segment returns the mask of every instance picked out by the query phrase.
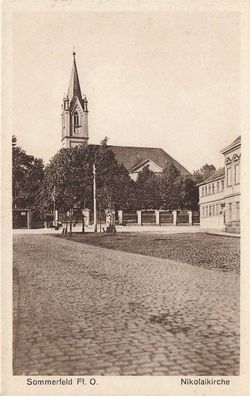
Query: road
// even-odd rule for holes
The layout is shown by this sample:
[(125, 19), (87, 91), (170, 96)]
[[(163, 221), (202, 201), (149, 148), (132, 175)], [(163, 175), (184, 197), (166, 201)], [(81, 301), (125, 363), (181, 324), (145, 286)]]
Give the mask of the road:
[(239, 375), (239, 275), (231, 272), (227, 273), (197, 267), (164, 259), (149, 257), (106, 249), (65, 240), (47, 235), (14, 235), (14, 362), (13, 367), (15, 375), (218, 375)]

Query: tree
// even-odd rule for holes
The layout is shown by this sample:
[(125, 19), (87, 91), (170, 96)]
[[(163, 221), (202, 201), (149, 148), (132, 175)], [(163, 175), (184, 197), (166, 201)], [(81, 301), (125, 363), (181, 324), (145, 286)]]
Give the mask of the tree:
[(114, 154), (107, 146), (105, 138), (102, 145), (78, 146), (73, 148), (61, 149), (50, 161), (46, 167), (43, 185), (40, 196), (40, 208), (41, 212), (52, 211), (55, 203), (56, 208), (62, 212), (68, 211), (72, 212), (73, 208), (82, 208), (87, 207), (93, 210), (93, 163), (96, 167), (97, 206), (102, 210), (107, 208), (118, 209), (127, 206), (128, 194), (131, 184), (128, 172), (123, 165), (118, 164)]
[(183, 176), (178, 179), (179, 188), (178, 189), (178, 200), (177, 207), (181, 209), (184, 209), (197, 210), (198, 208), (199, 195), (195, 180), (192, 176)]
[[(98, 207), (103, 210), (108, 208), (117, 210), (127, 208), (130, 204), (130, 195), (133, 190), (134, 185), (131, 180), (128, 172), (123, 164), (119, 164), (111, 148), (107, 147), (107, 137), (101, 143), (101, 145), (96, 148), (94, 155), (91, 155), (92, 160), (96, 166), (96, 173), (97, 195)], [(89, 150), (92, 151), (90, 145)]]
[(206, 164), (202, 166), (199, 170), (194, 171), (193, 176), (193, 177), (197, 184), (204, 180), (215, 172), (216, 170), (215, 166), (211, 164), (212, 165)]
[(25, 151), (18, 146), (17, 146), (15, 137), (12, 137), (12, 194), (13, 208), (26, 208), (36, 210), (38, 197), (44, 174), (44, 168), (43, 161), (31, 155), (27, 155)]
[(181, 184), (182, 179), (179, 171), (172, 162), (168, 162), (161, 175), (160, 188), (160, 195), (162, 204), (162, 208), (171, 210), (179, 207), (180, 200), (180, 196)]
[(87, 157), (86, 148), (77, 146), (72, 148), (63, 148), (52, 158), (47, 166), (46, 165), (43, 184), (43, 188), (40, 195), (40, 207), (41, 211), (52, 211), (55, 203), (56, 209), (60, 210), (64, 212), (71, 210), (75, 207), (83, 208), (89, 193), (89, 187), (91, 184), (91, 179), (89, 165), (87, 161)]
[(149, 169), (149, 166), (145, 166), (138, 174), (138, 177), (136, 183), (137, 208), (144, 209), (155, 209), (160, 207), (161, 203), (161, 198), (159, 193), (160, 191), (160, 176), (157, 176), (154, 172)]

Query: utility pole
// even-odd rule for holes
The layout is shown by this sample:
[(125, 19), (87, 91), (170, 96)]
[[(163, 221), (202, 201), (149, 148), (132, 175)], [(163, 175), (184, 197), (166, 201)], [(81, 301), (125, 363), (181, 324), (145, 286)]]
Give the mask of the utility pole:
[(94, 209), (94, 232), (97, 232), (97, 212), (96, 195), (96, 171), (95, 164), (93, 164), (93, 193)]

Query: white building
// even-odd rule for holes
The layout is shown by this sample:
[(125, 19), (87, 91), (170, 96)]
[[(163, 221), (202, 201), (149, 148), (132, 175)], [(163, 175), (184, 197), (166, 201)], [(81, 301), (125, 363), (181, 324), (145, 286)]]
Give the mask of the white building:
[(240, 232), (240, 160), (241, 138), (239, 137), (220, 152), (224, 155), (224, 160), (225, 166), (217, 171), (199, 184), (200, 227), (206, 229), (211, 229), (224, 230), (234, 232)]

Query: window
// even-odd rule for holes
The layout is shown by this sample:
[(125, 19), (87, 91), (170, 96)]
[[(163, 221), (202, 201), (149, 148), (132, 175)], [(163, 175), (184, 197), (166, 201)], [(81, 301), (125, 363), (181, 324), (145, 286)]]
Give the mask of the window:
[(202, 216), (205, 217), (205, 207), (203, 205), (202, 210)]
[(205, 195), (207, 195), (207, 185), (205, 188)]
[(223, 192), (224, 188), (224, 180), (221, 180), (221, 189)]
[(75, 112), (74, 115), (74, 126), (78, 126), (79, 124), (79, 116), (77, 112)]
[(232, 221), (232, 205), (230, 202), (228, 205), (228, 212), (229, 222)]
[(208, 215), (208, 206), (206, 206), (206, 218)]
[(231, 175), (232, 177), (231, 171), (231, 167), (227, 168), (227, 186), (231, 186), (232, 184), (232, 180)]
[(204, 187), (202, 187), (202, 196), (204, 196)]
[(213, 195), (215, 191), (214, 190), (214, 183), (212, 183), (212, 193)]
[(236, 202), (236, 219), (237, 221), (240, 220), (240, 202)]
[(209, 216), (211, 216), (211, 205), (209, 205)]
[(208, 193), (210, 196), (211, 192), (211, 185), (209, 185), (208, 189)]
[(220, 190), (220, 184), (218, 180), (217, 182), (217, 192), (221, 191)]
[(240, 164), (236, 164), (235, 167), (235, 184), (239, 184), (240, 182), (239, 166), (239, 165)]

